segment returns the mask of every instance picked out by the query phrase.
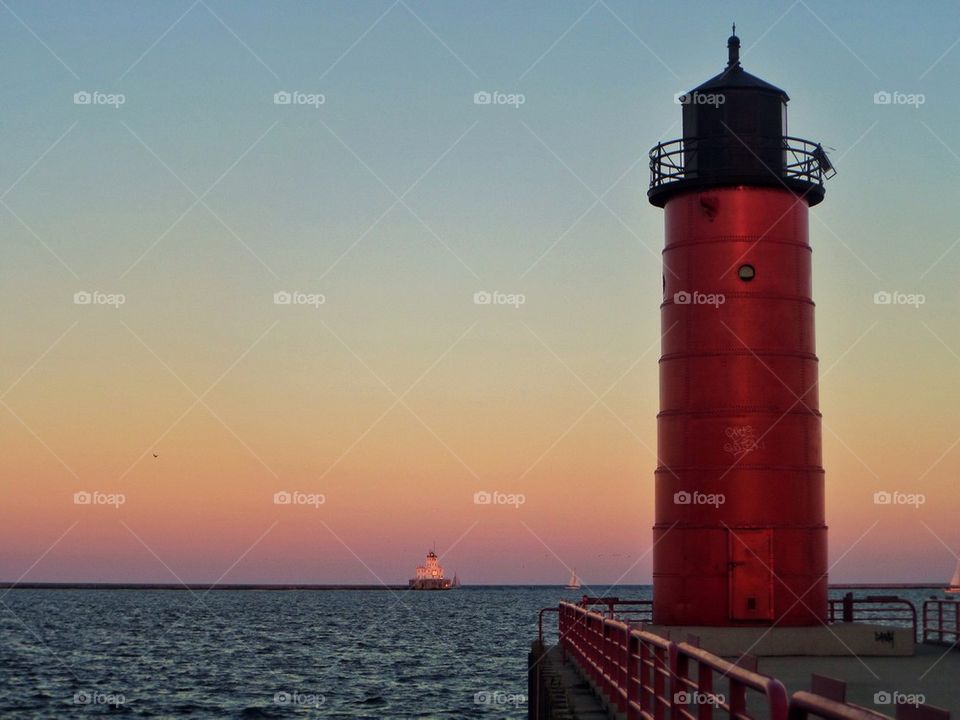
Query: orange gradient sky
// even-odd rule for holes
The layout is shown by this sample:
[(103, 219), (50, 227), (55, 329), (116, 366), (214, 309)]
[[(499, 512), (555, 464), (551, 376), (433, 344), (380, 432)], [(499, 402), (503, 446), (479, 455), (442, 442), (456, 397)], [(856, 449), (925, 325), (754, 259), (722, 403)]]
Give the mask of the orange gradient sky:
[[(59, 18), (24, 6), (24, 18), (62, 62), (19, 25), (5, 23), (0, 42), (32, 77), (14, 82), (3, 110), (0, 280), (0, 581), (404, 583), (432, 544), (465, 583), (562, 583), (573, 566), (590, 586), (650, 582), (661, 290), (662, 212), (646, 203), (648, 147), (680, 134), (673, 96), (721, 70), (731, 5), (694, 20), (683, 9), (609, 4), (650, 50), (600, 6), (543, 55), (586, 8), (572, 2), (490, 12), (411, 3), (442, 43), (399, 6), (347, 51), (387, 7), (340, 5), (299, 18), (263, 16), (251, 4), (214, 5), (243, 44), (199, 8), (131, 67), (184, 10), (157, 8)], [(826, 5), (819, 9), (856, 50), (856, 58), (801, 8), (761, 38), (787, 6), (738, 4), (747, 69), (789, 90), (792, 134), (824, 141), (841, 169), (811, 220), (833, 581), (946, 581), (959, 551), (960, 382), (955, 195), (960, 104), (951, 84), (960, 64), (959, 50), (923, 74), (954, 37), (935, 10), (905, 29), (895, 13), (870, 13), (871, 34)], [(885, 88), (928, 94), (920, 109), (874, 105), (872, 94)], [(118, 109), (74, 105), (73, 92), (95, 88), (128, 96)], [(327, 94), (321, 108), (274, 105), (273, 92), (286, 89)], [(525, 92), (521, 108), (473, 105), (475, 91)], [(879, 490), (925, 494), (922, 507), (884, 507), (872, 502)], [(121, 308), (73, 304), (74, 292), (97, 290), (126, 296)], [(873, 294), (886, 290), (925, 294), (921, 307), (876, 305)], [(475, 505), (478, 490), (524, 494), (520, 507)], [(320, 307), (276, 305), (275, 291), (323, 293)], [(78, 490), (124, 494), (121, 507), (76, 505)], [(521, 307), (474, 304), (478, 290), (524, 294)], [(936, 52), (914, 43), (891, 58), (883, 38), (925, 33)], [(274, 504), (274, 492), (322, 493), (319, 507)], [(680, 42), (650, 30), (683, 23), (689, 29)]]

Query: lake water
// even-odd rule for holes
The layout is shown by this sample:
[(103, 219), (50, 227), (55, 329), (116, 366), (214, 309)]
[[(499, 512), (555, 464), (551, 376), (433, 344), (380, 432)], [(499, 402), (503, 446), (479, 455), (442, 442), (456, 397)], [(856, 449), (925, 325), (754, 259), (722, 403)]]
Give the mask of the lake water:
[[(13, 589), (0, 599), (0, 717), (70, 718), (121, 715), (132, 717), (339, 718), (518, 718), (526, 716), (526, 659), (530, 641), (536, 637), (538, 609), (581, 595), (558, 587), (509, 587), (467, 587), (447, 592), (341, 591), (274, 591), (56, 590)], [(920, 605), (930, 591), (858, 591), (862, 594), (900, 594)], [(650, 587), (616, 588), (615, 593), (624, 598), (650, 598)], [(544, 626), (555, 628), (555, 616), (550, 615)]]
[[(559, 588), (483, 587), (441, 592), (342, 591), (227, 591), (198, 592), (154, 590), (11, 590), (0, 603), (0, 717), (83, 717), (117, 713), (135, 717), (224, 717), (257, 718), (314, 717), (374, 718), (411, 717), (525, 717), (526, 655), (537, 630), (537, 610), (578, 594)], [(644, 595), (649, 589), (629, 590), (632, 597)]]

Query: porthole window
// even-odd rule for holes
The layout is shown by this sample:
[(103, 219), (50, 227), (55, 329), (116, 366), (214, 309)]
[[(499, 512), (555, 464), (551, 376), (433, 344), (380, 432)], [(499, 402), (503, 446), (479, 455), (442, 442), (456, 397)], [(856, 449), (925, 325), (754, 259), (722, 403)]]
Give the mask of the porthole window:
[(740, 266), (738, 273), (739, 278), (743, 281), (748, 282), (754, 279), (755, 275), (755, 269), (751, 264), (745, 264)]

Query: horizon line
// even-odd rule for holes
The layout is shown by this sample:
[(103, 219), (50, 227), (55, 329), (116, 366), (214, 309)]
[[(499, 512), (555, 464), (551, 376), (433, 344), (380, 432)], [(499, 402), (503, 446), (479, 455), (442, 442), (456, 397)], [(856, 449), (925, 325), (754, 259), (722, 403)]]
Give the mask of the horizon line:
[[(172, 583), (140, 582), (0, 582), (0, 589), (6, 590), (23, 589), (80, 589), (179, 590), (335, 590), (384, 590), (393, 591), (411, 589), (405, 584), (321, 583)], [(868, 583), (839, 583), (827, 585), (831, 589), (943, 589), (946, 585), (941, 582), (897, 583), (872, 582)], [(562, 583), (473, 583), (461, 585), (461, 588), (512, 587), (565, 588)], [(652, 583), (610, 585), (609, 589), (620, 588), (652, 588)]]

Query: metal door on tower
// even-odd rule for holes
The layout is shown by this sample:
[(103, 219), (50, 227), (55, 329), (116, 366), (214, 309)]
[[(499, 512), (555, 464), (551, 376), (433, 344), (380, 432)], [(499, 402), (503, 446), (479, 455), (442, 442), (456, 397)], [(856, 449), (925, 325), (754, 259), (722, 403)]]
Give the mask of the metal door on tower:
[(763, 529), (744, 529), (730, 530), (728, 543), (729, 571), (729, 611), (731, 620), (770, 620), (774, 619), (773, 594), (772, 543), (773, 530), (769, 528)]

